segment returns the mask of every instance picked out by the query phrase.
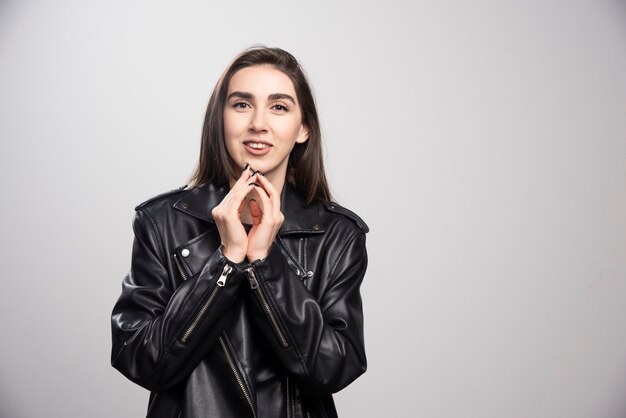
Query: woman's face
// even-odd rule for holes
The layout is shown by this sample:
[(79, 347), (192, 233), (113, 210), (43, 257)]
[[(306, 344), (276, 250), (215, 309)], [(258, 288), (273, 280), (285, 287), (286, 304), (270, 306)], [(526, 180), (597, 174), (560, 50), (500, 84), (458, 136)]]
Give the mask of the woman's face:
[(308, 138), (308, 130), (301, 122), (302, 118), (301, 111), (291, 79), (282, 72), (269, 65), (256, 65), (241, 69), (232, 76), (228, 87), (226, 103), (223, 116), (226, 147), (230, 156), (241, 171), (247, 162), (253, 169), (261, 171), (270, 181), (283, 183), (285, 177), (289, 155), (295, 144), (305, 142)]

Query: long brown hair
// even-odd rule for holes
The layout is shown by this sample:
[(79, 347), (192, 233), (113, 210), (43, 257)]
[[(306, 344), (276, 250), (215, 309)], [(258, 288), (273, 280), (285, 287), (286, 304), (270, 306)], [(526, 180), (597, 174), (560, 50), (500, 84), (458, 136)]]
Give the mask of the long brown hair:
[(263, 46), (253, 46), (238, 55), (220, 77), (210, 97), (204, 121), (199, 159), (190, 179), (192, 185), (212, 183), (227, 187), (231, 178), (237, 178), (240, 174), (235, 172), (233, 162), (227, 151), (224, 137), (223, 116), (229, 82), (234, 74), (239, 70), (250, 66), (268, 64), (287, 75), (292, 81), (302, 113), (302, 123), (309, 129), (309, 139), (303, 143), (296, 143), (289, 157), (286, 180), (304, 196), (307, 205), (316, 202), (331, 201), (331, 197), (324, 169), (320, 126), (315, 101), (305, 74), (294, 56), (279, 48), (270, 48)]

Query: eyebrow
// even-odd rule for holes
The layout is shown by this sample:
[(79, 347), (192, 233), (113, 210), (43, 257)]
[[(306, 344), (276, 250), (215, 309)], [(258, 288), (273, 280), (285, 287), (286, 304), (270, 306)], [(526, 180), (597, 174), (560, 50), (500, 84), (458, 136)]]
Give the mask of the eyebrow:
[(294, 105), (296, 103), (295, 99), (291, 96), (287, 94), (281, 93), (273, 93), (272, 95), (271, 93), (268, 97), (269, 100), (281, 100), (279, 99), (287, 100), (291, 101)]
[[(275, 93), (268, 95), (268, 100), (278, 100), (282, 99), (291, 101), (294, 105), (296, 103), (295, 99), (291, 96), (287, 94), (281, 93)], [(235, 91), (228, 95), (227, 100), (229, 100), (233, 97), (238, 97), (244, 99), (250, 100), (254, 99), (254, 94), (247, 92)]]

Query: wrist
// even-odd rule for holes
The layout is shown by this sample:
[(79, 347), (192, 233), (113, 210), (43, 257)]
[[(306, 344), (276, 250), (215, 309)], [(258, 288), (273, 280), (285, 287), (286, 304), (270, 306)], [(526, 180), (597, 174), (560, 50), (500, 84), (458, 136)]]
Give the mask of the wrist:
[(235, 264), (239, 264), (245, 261), (246, 257), (245, 250), (244, 252), (230, 249), (226, 248), (222, 243), (221, 247), (222, 253), (231, 263)]

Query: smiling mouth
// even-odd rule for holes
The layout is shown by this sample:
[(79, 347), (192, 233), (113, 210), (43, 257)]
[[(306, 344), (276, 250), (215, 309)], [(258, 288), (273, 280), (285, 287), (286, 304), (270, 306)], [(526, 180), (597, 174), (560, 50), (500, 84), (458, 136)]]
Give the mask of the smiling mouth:
[(245, 141), (244, 144), (254, 149), (263, 149), (271, 147), (272, 145), (263, 142)]

